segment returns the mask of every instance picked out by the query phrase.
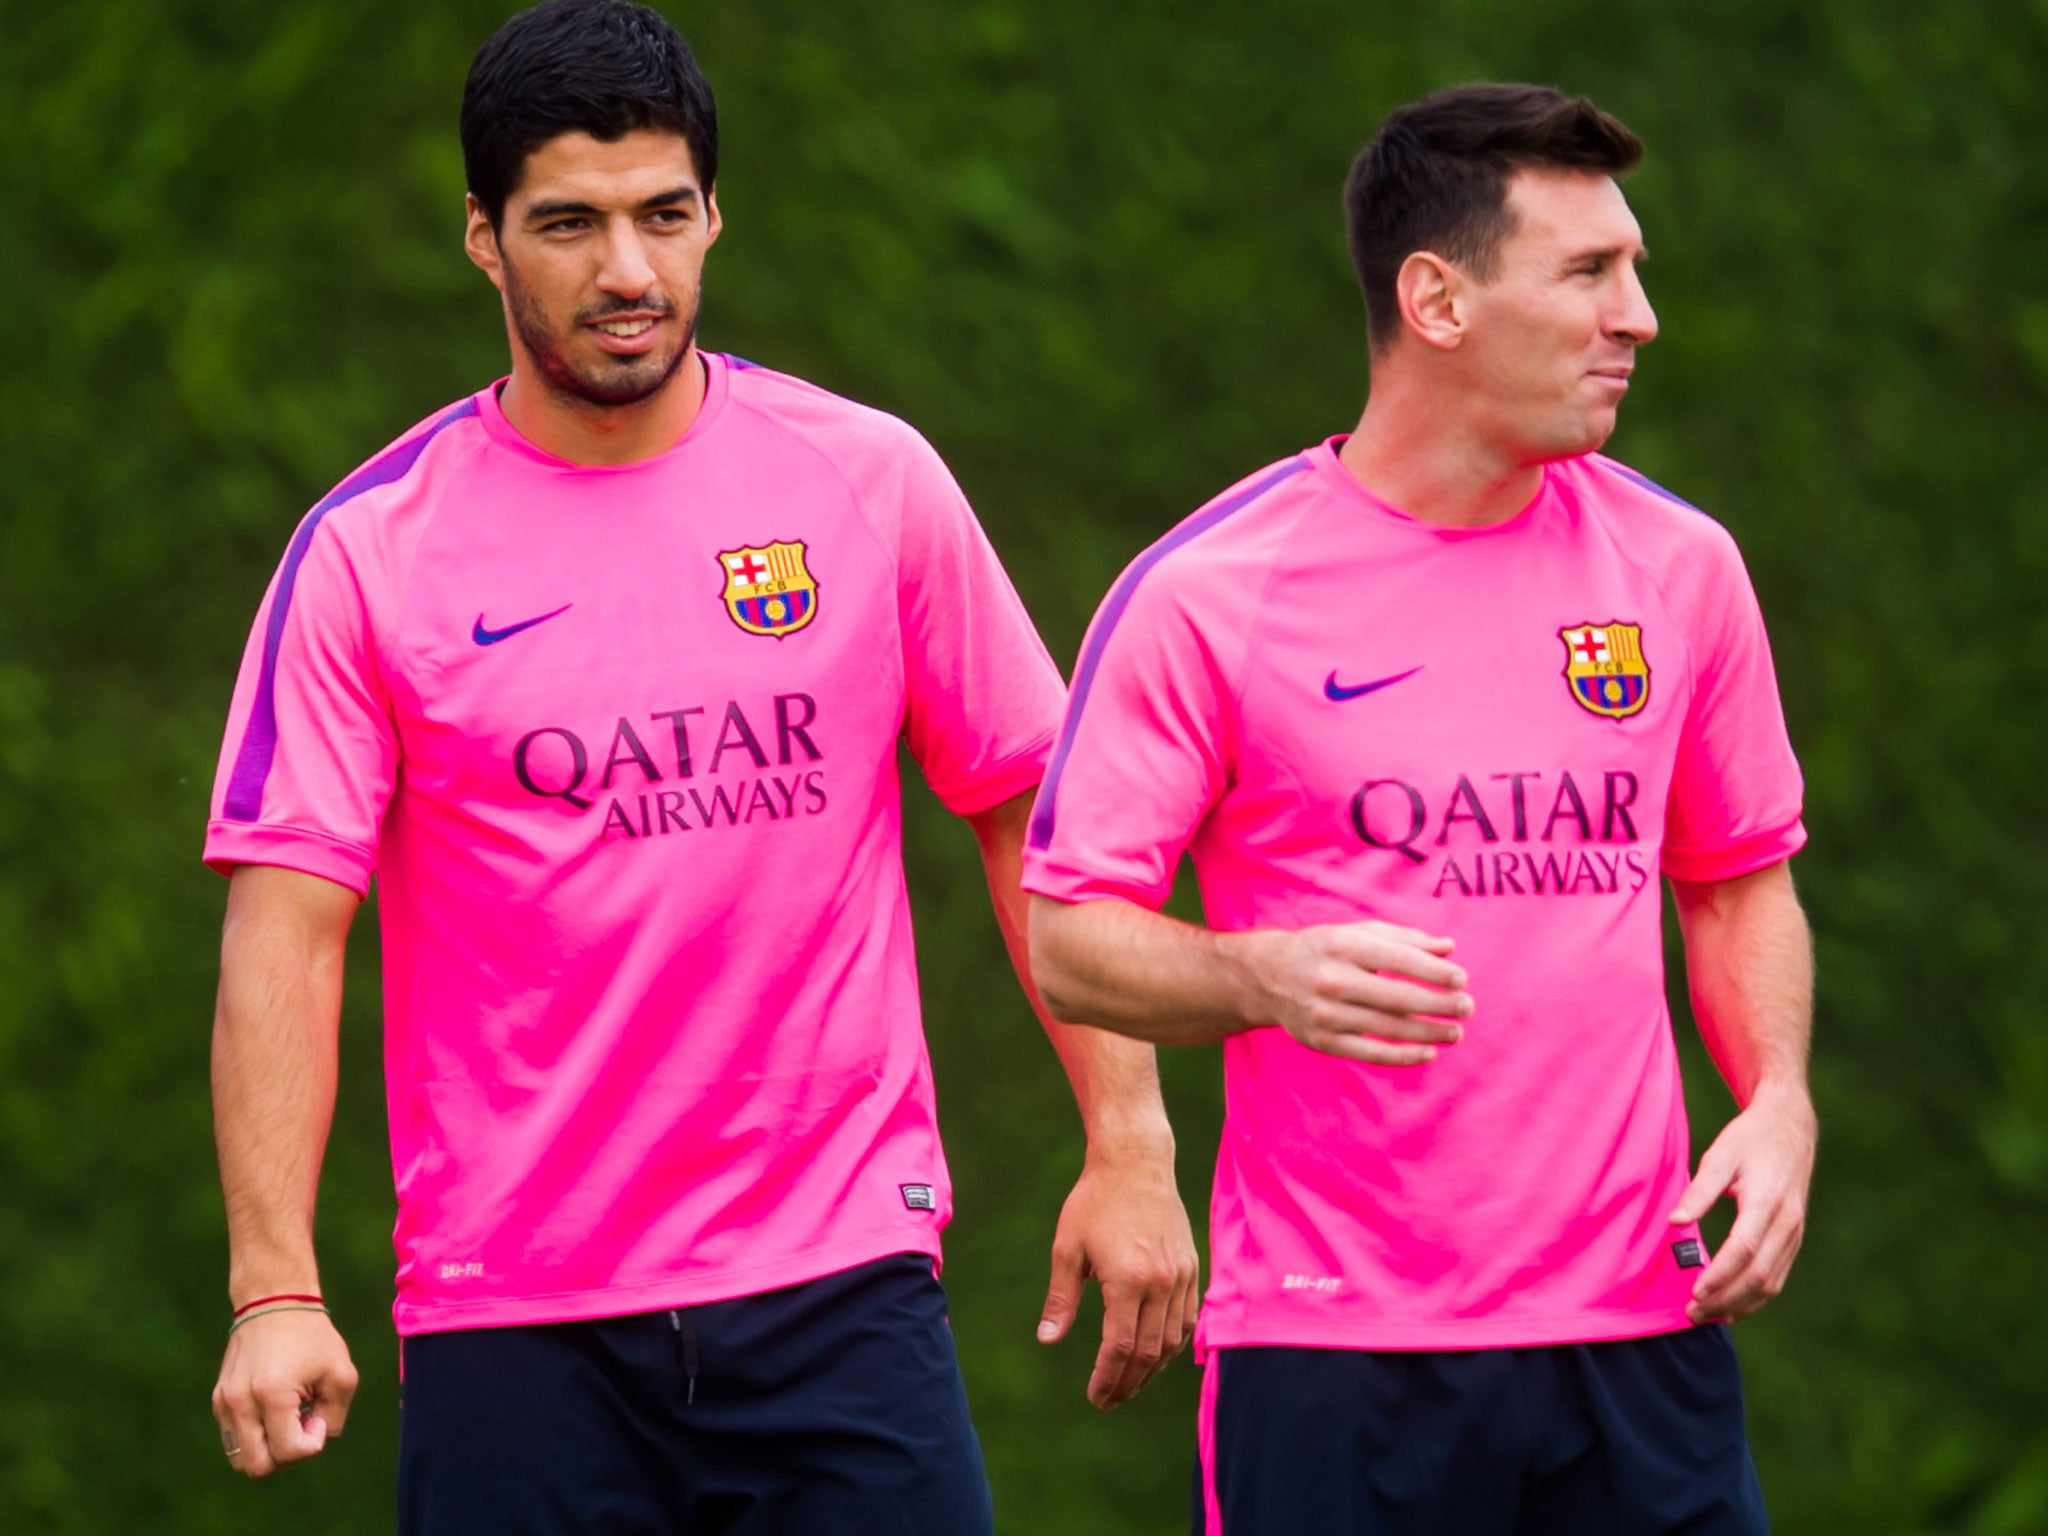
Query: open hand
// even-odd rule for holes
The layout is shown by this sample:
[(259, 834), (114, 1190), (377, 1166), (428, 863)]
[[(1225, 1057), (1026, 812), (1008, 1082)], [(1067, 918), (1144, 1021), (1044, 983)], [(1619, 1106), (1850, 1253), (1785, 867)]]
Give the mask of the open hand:
[(1171, 1157), (1101, 1158), (1092, 1155), (1063, 1207), (1053, 1243), (1051, 1280), (1037, 1337), (1052, 1344), (1066, 1335), (1077, 1310), (1084, 1277), (1099, 1281), (1105, 1303), (1102, 1341), (1087, 1388), (1089, 1402), (1109, 1409), (1133, 1396), (1179, 1352), (1193, 1333), (1199, 1309), (1199, 1265), (1190, 1224), (1173, 1179)]
[(1473, 1004), (1464, 970), (1450, 960), (1453, 940), (1374, 920), (1265, 934), (1255, 970), (1267, 1013), (1302, 1044), (1334, 1056), (1383, 1065), (1413, 1066), (1434, 1059), (1437, 1046), (1456, 1043), (1463, 1035), (1457, 1020), (1470, 1016)]
[(1726, 1240), (1698, 1280), (1687, 1315), (1695, 1322), (1747, 1318), (1782, 1291), (1803, 1238), (1807, 1198), (1816, 1153), (1817, 1123), (1810, 1099), (1802, 1091), (1766, 1097), (1761, 1094), (1726, 1126), (1701, 1158), (1697, 1172), (1669, 1219), (1675, 1226), (1697, 1222), (1725, 1193), (1735, 1196), (1739, 1212)]

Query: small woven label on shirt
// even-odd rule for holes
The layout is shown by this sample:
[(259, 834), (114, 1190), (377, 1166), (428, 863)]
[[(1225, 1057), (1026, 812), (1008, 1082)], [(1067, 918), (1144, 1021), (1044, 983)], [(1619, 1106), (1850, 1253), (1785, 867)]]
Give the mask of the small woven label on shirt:
[(907, 1184), (899, 1186), (906, 1209), (925, 1211), (936, 1211), (936, 1201), (935, 1192), (932, 1186), (923, 1184)]
[(1680, 1269), (1692, 1269), (1702, 1267), (1705, 1262), (1702, 1246), (1697, 1239), (1686, 1239), (1674, 1243), (1671, 1250)]

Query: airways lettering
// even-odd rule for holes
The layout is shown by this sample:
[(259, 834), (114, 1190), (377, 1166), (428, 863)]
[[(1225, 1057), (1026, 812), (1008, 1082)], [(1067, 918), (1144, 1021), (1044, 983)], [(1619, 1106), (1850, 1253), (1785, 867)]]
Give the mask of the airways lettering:
[[(822, 766), (825, 753), (819, 742), (819, 705), (809, 693), (771, 694), (766, 712), (757, 705), (753, 719), (739, 699), (726, 700), (716, 715), (719, 725), (706, 767), (693, 754), (693, 727), (711, 708), (702, 704), (652, 711), (639, 719), (668, 729), (643, 736), (633, 717), (618, 715), (605, 733), (549, 724), (525, 733), (513, 748), (511, 766), (514, 779), (527, 794), (566, 805), (577, 814), (596, 810), (598, 796), (608, 796), (597, 832), (599, 842), (716, 827), (740, 827), (823, 813), (827, 804)], [(773, 757), (752, 720), (773, 715)], [(729, 766), (751, 776), (708, 783)], [(655, 788), (670, 779), (699, 781), (673, 789)], [(595, 759), (591, 742), (609, 742)]]
[(1652, 878), (1642, 851), (1632, 848), (1610, 855), (1596, 849), (1563, 855), (1504, 852), (1446, 856), (1431, 892), (1433, 896), (1611, 895), (1638, 892)]
[(749, 826), (820, 814), (827, 805), (822, 770), (813, 769), (799, 774), (777, 775), (710, 786), (708, 795), (700, 787), (613, 798), (607, 806), (599, 834), (599, 842), (664, 836), (695, 830)]
[[(1348, 806), (1350, 829), (1366, 850), (1394, 853), (1413, 866), (1428, 863), (1433, 849), (1446, 849), (1434, 881), (1433, 894), (1555, 896), (1635, 892), (1654, 877), (1649, 862), (1636, 846), (1643, 840), (1634, 814), (1641, 787), (1636, 774), (1626, 769), (1602, 770), (1597, 793), (1590, 795), (1569, 769), (1550, 779), (1534, 769), (1486, 774), (1484, 792), (1471, 774), (1458, 773), (1448, 793), (1434, 803), (1421, 787), (1395, 778), (1365, 780)], [(1489, 852), (1471, 846), (1503, 843), (1545, 845), (1541, 851)], [(1558, 842), (1583, 845), (1578, 851), (1551, 849)]]

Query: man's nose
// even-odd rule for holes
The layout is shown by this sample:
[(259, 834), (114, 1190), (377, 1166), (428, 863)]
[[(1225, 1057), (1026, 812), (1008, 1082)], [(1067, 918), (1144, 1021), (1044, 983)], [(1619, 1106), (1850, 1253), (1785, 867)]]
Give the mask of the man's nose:
[(1624, 268), (1623, 289), (1619, 308), (1609, 325), (1610, 332), (1633, 345), (1640, 346), (1652, 341), (1658, 333), (1657, 319), (1635, 267), (1631, 264)]
[(597, 277), (597, 286), (605, 293), (624, 298), (636, 298), (653, 286), (655, 275), (647, 254), (641, 233), (631, 221), (624, 221), (623, 226), (615, 224), (608, 231), (604, 259)]

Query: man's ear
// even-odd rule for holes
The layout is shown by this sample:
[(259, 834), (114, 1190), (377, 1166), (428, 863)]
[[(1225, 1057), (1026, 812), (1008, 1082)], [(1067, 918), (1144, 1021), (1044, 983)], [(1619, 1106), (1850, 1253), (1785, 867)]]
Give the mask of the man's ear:
[(502, 291), (504, 286), (503, 263), (495, 231), (483, 206), (475, 194), (467, 194), (465, 199), (466, 223), (464, 249), (470, 260)]
[(1404, 328), (1428, 346), (1441, 350), (1455, 349), (1462, 341), (1468, 319), (1465, 301), (1469, 282), (1456, 266), (1431, 252), (1417, 250), (1404, 260), (1396, 280), (1396, 296)]
[(706, 246), (715, 242), (722, 230), (722, 218), (714, 188), (706, 192), (705, 199), (707, 230)]

